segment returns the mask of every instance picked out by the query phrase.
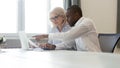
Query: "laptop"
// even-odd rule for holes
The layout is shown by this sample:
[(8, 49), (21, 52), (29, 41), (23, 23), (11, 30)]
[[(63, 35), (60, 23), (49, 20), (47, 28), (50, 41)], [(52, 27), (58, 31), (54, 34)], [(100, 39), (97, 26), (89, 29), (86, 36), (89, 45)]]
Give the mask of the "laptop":
[(37, 48), (37, 49), (44, 50), (40, 48), (34, 43), (34, 42), (27, 38), (27, 36), (25, 32), (23, 31), (19, 31), (18, 33), (21, 45), (21, 48), (24, 50), (30, 50), (31, 49), (30, 46), (33, 46)]

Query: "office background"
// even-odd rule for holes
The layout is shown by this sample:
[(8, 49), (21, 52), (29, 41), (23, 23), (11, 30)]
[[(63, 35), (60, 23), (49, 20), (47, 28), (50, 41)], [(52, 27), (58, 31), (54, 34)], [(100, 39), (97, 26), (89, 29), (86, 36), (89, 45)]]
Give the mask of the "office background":
[(83, 14), (85, 17), (89, 17), (89, 18), (93, 19), (93, 20), (95, 23), (96, 28), (98, 33), (118, 33), (120, 32), (119, 29), (119, 24), (120, 26), (119, 21), (120, 23), (119, 18), (119, 3), (120, 1), (118, 0), (64, 0), (64, 8), (67, 9), (69, 5), (70, 6), (74, 4), (77, 4), (78, 5), (82, 8)]
[[(71, 0), (72, 1), (70, 2), (76, 1), (74, 2), (80, 4), (80, 8), (81, 7), (83, 11), (83, 15), (86, 17), (88, 17), (92, 19), (93, 19), (93, 20), (95, 23), (96, 28), (98, 33), (118, 33), (120, 32), (119, 28), (120, 24), (119, 22), (120, 22), (119, 18), (120, 16), (119, 10), (120, 11), (119, 7), (120, 9), (119, 5), (120, 7), (119, 3), (120, 1), (118, 0), (78, 0), (74, 1), (76, 0)], [(11, 41), (15, 42), (14, 39), (12, 40)], [(14, 44), (16, 43), (12, 44), (10, 45), (16, 45)], [(8, 42), (10, 42), (10, 41), (9, 39)], [(70, 3), (73, 4), (75, 3)], [(67, 0), (69, 1), (71, 1), (69, 0)]]
[(116, 33), (117, 31), (117, 26), (118, 28), (117, 23), (117, 0), (81, 0), (81, 7), (83, 11), (83, 13), (85, 17), (89, 17), (93, 19), (95, 23), (97, 31), (100, 33)]

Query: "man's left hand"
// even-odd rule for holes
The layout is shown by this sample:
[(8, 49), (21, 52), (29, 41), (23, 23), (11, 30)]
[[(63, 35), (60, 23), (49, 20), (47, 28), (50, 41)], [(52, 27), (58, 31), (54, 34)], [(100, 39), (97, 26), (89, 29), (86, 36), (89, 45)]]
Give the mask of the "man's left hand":
[(52, 44), (46, 43), (45, 44), (41, 44), (38, 46), (45, 50), (55, 50), (56, 46)]

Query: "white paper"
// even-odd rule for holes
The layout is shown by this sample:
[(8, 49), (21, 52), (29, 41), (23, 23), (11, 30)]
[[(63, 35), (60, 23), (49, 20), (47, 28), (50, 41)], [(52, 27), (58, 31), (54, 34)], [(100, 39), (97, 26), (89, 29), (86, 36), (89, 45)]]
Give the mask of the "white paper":
[(30, 40), (29, 39), (29, 43), (31, 46), (38, 47), (35, 43)]

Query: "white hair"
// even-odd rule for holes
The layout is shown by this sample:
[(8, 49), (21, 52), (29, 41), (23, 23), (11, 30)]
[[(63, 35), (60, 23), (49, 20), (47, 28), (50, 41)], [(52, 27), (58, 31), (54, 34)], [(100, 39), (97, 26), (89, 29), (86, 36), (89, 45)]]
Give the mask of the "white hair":
[(53, 14), (60, 15), (64, 17), (66, 17), (65, 10), (64, 9), (60, 7), (58, 7), (54, 8), (51, 12), (50, 10), (50, 15)]
[[(52, 9), (49, 14), (49, 17), (51, 17), (51, 14), (54, 14), (62, 16), (65, 20), (63, 21), (66, 21), (66, 14), (64, 9), (60, 7), (55, 7), (57, 8)], [(54, 27), (56, 26), (53, 22), (51, 26)]]

